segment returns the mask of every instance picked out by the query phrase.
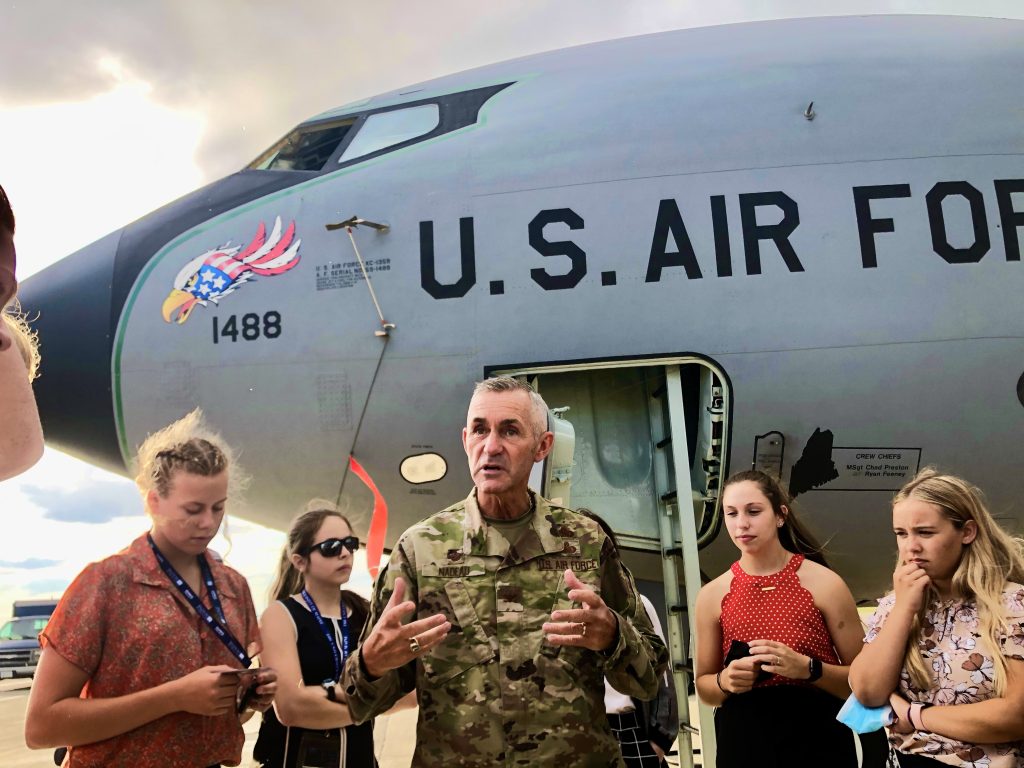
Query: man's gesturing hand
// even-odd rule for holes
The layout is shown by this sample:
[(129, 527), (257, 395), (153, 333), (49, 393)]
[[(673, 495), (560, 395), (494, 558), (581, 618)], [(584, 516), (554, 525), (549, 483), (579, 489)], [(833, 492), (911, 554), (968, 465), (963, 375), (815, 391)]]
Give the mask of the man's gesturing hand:
[(452, 625), (441, 613), (403, 625), (402, 620), (412, 614), (416, 608), (415, 602), (405, 600), (405, 582), (400, 576), (395, 582), (394, 590), (383, 612), (361, 648), (362, 660), (367, 672), (374, 677), (379, 677), (390, 670), (399, 668), (418, 656), (422, 656), (444, 640)]
[(558, 610), (551, 613), (551, 621), (544, 624), (542, 628), (546, 635), (546, 640), (553, 645), (564, 645), (585, 647), (597, 651), (602, 651), (610, 647), (617, 638), (618, 628), (618, 619), (595, 591), (581, 582), (571, 570), (566, 570), (564, 576), (568, 590), (568, 596), (572, 601), (581, 603), (582, 607), (578, 609)]

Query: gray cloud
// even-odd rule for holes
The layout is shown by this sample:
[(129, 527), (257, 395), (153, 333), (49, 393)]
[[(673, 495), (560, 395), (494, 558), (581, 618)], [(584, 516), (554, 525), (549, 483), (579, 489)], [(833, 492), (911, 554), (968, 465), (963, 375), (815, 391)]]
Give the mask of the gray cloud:
[[(199, 110), (209, 119), (198, 162), (210, 179), (240, 168), (301, 120), (337, 105), (442, 75), (531, 53), (644, 32), (742, 19), (746, 6), (761, 4), (750, 0), (710, 12), (698, 1), (656, 4), (646, 0), (544, 0), (488, 4), (482, 13), (480, 3), (463, 0), (439, 0), (429, 3), (388, 0), (358, 5), (330, 0), (283, 3), (248, 0), (178, 0), (174, 2), (94, 0), (38, 0), (6, 6), (0, 33), (0, 71), (13, 75), (0, 79), (0, 102), (11, 106), (86, 98), (110, 89), (114, 80), (95, 65), (104, 54), (118, 58), (129, 72), (153, 85), (153, 100), (169, 106)], [(783, 6), (798, 0), (781, 0)]]
[(0, 568), (8, 568), (28, 570), (47, 568), (58, 564), (62, 561), (36, 558), (29, 558), (21, 561), (6, 561), (0, 560)]
[[(0, 34), (0, 77), (0, 104), (12, 106), (84, 99), (111, 89), (114, 79), (96, 67), (101, 56), (115, 56), (129, 73), (153, 85), (152, 99), (169, 107), (194, 109), (206, 116), (207, 128), (199, 149), (198, 163), (209, 180), (239, 169), (301, 120), (338, 105), (446, 74), (528, 54), (612, 38), (686, 27), (790, 16), (821, 15), (820, 3), (810, 0), (726, 0), (712, 5), (694, 0), (537, 0), (484, 4), (468, 0), (438, 0), (428, 3), (388, 0), (359, 4), (322, 0), (286, 4), (261, 0), (177, 0), (172, 3), (150, 0), (38, 0), (5, 6)], [(956, 0), (833, 0), (829, 13), (960, 13)], [(975, 0), (970, 9), (976, 15), (1024, 16), (1016, 0)]]
[(476, 3), (454, 0), (426, 4), (389, 0), (359, 6), (322, 0), (288, 4), (238, 0), (179, 0), (175, 3), (41, 0), (6, 8), (0, 36), (0, 71), (19, 74), (0, 80), (0, 100), (11, 106), (87, 98), (114, 86), (112, 75), (100, 71), (96, 64), (104, 55), (118, 59), (129, 73), (153, 84), (153, 100), (171, 107), (197, 109), (209, 118), (200, 153), (200, 166), (212, 177), (238, 169), (302, 119), (341, 104), (435, 76), (533, 52), (642, 31), (620, 2), (593, 0), (557, 4), (536, 2), (505, 6), (494, 4), (482, 15)]
[(31, 501), (44, 510), (43, 517), (62, 522), (77, 522), (95, 524), (105, 523), (115, 518), (141, 514), (141, 501), (135, 486), (128, 483), (102, 482), (77, 489), (67, 490), (25, 485), (22, 490)]

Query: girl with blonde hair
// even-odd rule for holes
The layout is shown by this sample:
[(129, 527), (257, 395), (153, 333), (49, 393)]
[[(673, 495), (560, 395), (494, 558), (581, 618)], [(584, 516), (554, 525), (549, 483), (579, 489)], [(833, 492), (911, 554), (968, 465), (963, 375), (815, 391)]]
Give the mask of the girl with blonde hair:
[(31, 385), (38, 362), (38, 352), (34, 337), (18, 311), (16, 298), (17, 282), (15, 273), (16, 255), (14, 242), (15, 218), (6, 194), (0, 186), (0, 309), (3, 313), (0, 323), (0, 440), (0, 480), (14, 477), (34, 465), (44, 453), (43, 436), (37, 407)]
[(1024, 560), (1021, 541), (1002, 530), (987, 509), (979, 489), (962, 479), (927, 467), (901, 489), (893, 500), (892, 518), (898, 553), (892, 592), (881, 599), (869, 623), (863, 651), (854, 662), (850, 674), (851, 686), (860, 703), (870, 706), (892, 705), (896, 718), (889, 730), (889, 742), (901, 767), (940, 765), (1010, 768), (1024, 764)]
[(231, 485), (239, 485), (240, 472), (234, 468), (230, 448), (205, 425), (198, 409), (148, 438), (139, 449), (137, 483), (152, 521), (152, 528), (119, 553), (86, 567), (66, 591), (40, 639), (43, 647), (26, 711), (25, 738), (31, 748), (70, 746), (64, 765), (71, 768), (149, 765), (188, 768), (225, 764), (238, 765), (242, 754), (244, 709), (262, 710), (270, 706), (277, 683), (272, 668), (242, 675), (261, 648), (254, 608), (246, 580), (207, 550), (223, 519)]

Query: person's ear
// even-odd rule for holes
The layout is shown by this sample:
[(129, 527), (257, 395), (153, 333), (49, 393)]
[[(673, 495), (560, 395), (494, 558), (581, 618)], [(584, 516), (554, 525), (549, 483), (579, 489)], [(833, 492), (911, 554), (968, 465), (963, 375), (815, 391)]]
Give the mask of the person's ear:
[(551, 431), (547, 431), (542, 434), (537, 449), (535, 452), (534, 463), (541, 461), (548, 456), (551, 451), (553, 446), (554, 435)]
[(976, 521), (972, 520), (967, 520), (962, 529), (962, 544), (966, 546), (973, 542), (977, 538), (978, 528)]

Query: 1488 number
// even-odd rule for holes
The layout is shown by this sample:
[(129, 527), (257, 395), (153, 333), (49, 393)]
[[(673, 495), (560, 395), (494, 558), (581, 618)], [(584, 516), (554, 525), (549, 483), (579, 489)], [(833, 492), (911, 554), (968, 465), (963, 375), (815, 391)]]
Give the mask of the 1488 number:
[(233, 314), (228, 316), (221, 327), (218, 316), (213, 316), (213, 343), (218, 344), (223, 339), (228, 339), (232, 342), (236, 342), (240, 338), (249, 342), (260, 338), (275, 339), (279, 337), (282, 331), (281, 316), (279, 312), (271, 310), (263, 314), (262, 319), (257, 313), (247, 313), (241, 316), (240, 323), (237, 316)]

